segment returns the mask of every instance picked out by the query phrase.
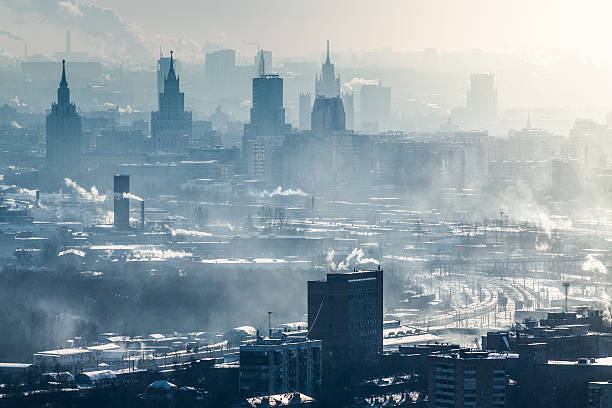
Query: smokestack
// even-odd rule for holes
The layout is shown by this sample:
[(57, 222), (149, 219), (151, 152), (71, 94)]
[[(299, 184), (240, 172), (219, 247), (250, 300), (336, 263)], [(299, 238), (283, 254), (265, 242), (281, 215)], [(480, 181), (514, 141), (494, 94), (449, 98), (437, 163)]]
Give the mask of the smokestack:
[(141, 226), (144, 230), (145, 224), (145, 207), (144, 200), (140, 202), (141, 206)]
[(71, 54), (71, 32), (70, 30), (66, 30), (66, 49), (65, 51), (66, 55), (66, 59), (68, 59), (69, 61)]
[(125, 196), (129, 191), (129, 175), (121, 174), (116, 174), (114, 177), (114, 226), (119, 229), (129, 229), (129, 198)]
[(40, 191), (38, 190), (37, 189), (35, 195), (36, 199), (36, 203), (38, 206), (39, 202), (40, 196)]
[(28, 57), (28, 45), (27, 41), (24, 41), (24, 59), (27, 59)]

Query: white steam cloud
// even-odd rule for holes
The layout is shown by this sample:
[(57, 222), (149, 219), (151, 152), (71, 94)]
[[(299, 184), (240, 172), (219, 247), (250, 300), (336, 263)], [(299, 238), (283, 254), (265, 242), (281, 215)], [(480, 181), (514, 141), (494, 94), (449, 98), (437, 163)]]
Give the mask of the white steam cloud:
[(588, 254), (585, 259), (581, 266), (582, 271), (596, 274), (601, 275), (607, 275), (607, 269), (605, 265), (592, 254)]
[(78, 30), (89, 39), (96, 41), (104, 51), (106, 57), (111, 59), (120, 60), (124, 57), (132, 58), (139, 61), (143, 61), (151, 55), (152, 49), (150, 51), (141, 36), (131, 27), (113, 10), (79, 0), (0, 0), (0, 4), (8, 8), (15, 13), (38, 16), (47, 24)]
[(291, 196), (296, 195), (301, 196), (305, 196), (309, 195), (300, 189), (295, 190), (289, 189), (283, 190), (281, 186), (278, 186), (277, 188), (269, 192), (270, 191), (265, 190), (261, 192), (257, 193), (251, 193), (252, 196), (263, 198), (265, 197), (284, 196)]
[(138, 201), (144, 201), (142, 198), (134, 194), (130, 193), (115, 193), (114, 195), (115, 199), (122, 199), (122, 198), (135, 200)]
[(87, 190), (79, 185), (74, 181), (68, 178), (64, 179), (66, 186), (72, 189), (76, 192), (83, 198), (90, 201), (99, 202), (103, 202), (107, 199), (105, 194), (100, 194), (98, 190), (95, 186), (91, 187), (90, 191)]
[(356, 267), (360, 265), (373, 264), (380, 265), (379, 261), (375, 259), (365, 257), (363, 250), (359, 248), (354, 248), (344, 261), (342, 261), (336, 265), (334, 262), (334, 251), (332, 250), (329, 251), (326, 258), (326, 262), (328, 266), (331, 270), (338, 271), (347, 271), (351, 267)]

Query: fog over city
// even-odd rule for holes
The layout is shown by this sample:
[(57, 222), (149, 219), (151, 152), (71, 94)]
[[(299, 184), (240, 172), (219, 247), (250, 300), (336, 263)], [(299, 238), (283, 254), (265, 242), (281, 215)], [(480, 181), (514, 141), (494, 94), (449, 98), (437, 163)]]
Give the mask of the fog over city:
[(612, 6), (606, 2), (445, 0), (417, 1), (245, 1), (0, 0), (0, 407), (601, 407), (612, 407), (612, 159), (612, 53), (608, 52)]

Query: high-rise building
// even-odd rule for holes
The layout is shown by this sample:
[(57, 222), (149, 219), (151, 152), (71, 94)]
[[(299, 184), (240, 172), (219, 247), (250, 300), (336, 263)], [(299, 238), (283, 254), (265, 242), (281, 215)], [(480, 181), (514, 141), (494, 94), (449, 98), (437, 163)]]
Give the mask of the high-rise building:
[(385, 130), (389, 123), (391, 114), (391, 88), (382, 86), (380, 83), (376, 85), (363, 85), (361, 88), (361, 128), (366, 131), (371, 132), (377, 132), (381, 130)]
[(230, 95), (231, 91), (234, 87), (233, 83), (235, 78), (236, 64), (236, 55), (235, 50), (229, 49), (223, 49), (206, 54), (205, 65), (205, 73), (204, 81), (207, 93), (213, 97), (221, 97)]
[(470, 89), (467, 93), (467, 105), (469, 120), (473, 122), (487, 122), (495, 119), (497, 112), (497, 92), (494, 86), (494, 74), (472, 74), (470, 78)]
[(311, 128), (313, 132), (324, 132), (343, 131), (346, 129), (345, 122), (345, 114), (342, 101), (340, 97), (327, 97), (317, 96), (315, 100), (311, 120)]
[(354, 130), (354, 97), (352, 91), (347, 90), (347, 91), (342, 92), (341, 97), (342, 99), (345, 116), (346, 129), (350, 130)]
[(383, 272), (379, 266), (379, 270), (369, 271), (358, 271), (346, 273), (328, 273), (326, 281), (308, 281), (308, 314), (309, 338), (322, 340), (324, 367), (326, 373), (332, 373), (337, 370), (341, 370), (357, 362), (365, 362), (375, 359), (383, 349)]
[[(164, 92), (164, 82), (169, 72), (171, 57), (164, 57), (160, 53), (160, 58), (158, 59), (157, 74), (157, 94)], [(179, 59), (173, 59), (173, 64), (175, 71), (180, 71), (181, 67)]]
[(320, 96), (328, 98), (340, 97), (340, 76), (336, 77), (335, 73), (334, 64), (330, 62), (329, 41), (327, 41), (327, 48), (326, 59), (322, 66), (322, 71), (321, 75), (316, 77), (315, 84), (315, 98)]
[(170, 64), (168, 73), (164, 80), (164, 91), (159, 94), (159, 111), (151, 113), (152, 150), (159, 152), (184, 152), (187, 148), (189, 139), (192, 133), (192, 113), (185, 111), (184, 104), (184, 95), (179, 89), (179, 78), (176, 74), (174, 69), (172, 52), (171, 50)]
[(309, 340), (303, 337), (288, 339), (273, 338), (259, 339), (254, 343), (246, 345), (240, 347), (240, 358), (239, 381), (240, 395), (244, 397), (258, 396), (298, 391), (310, 396), (317, 394), (321, 384), (322, 370), (321, 341), (315, 340)]
[(299, 130), (311, 130), (311, 115), (312, 109), (311, 98), (311, 94), (307, 92), (308, 93), (300, 93), (299, 100), (299, 124), (298, 126)]
[(460, 351), (455, 353), (435, 355), (429, 356), (428, 372), (428, 382), (429, 408), (492, 407), (506, 407), (506, 379), (505, 360), (503, 355), (493, 354), (486, 352), (476, 352)]
[(52, 104), (50, 113), (46, 119), (46, 144), (47, 162), (49, 166), (55, 169), (79, 168), (81, 157), (81, 118), (76, 109), (76, 105), (70, 101), (70, 92), (66, 78), (65, 59), (62, 63), (62, 74), (60, 84), (57, 92), (58, 96), (57, 103)]
[[(269, 151), (261, 151), (262, 147), (271, 146), (267, 141), (258, 141), (257, 154), (253, 151), (255, 142), (259, 138), (268, 139), (282, 137), (290, 130), (285, 121), (285, 110), (283, 106), (283, 79), (276, 74), (266, 74), (265, 67), (265, 58), (262, 50), (260, 52), (260, 63), (257, 76), (252, 81), (252, 99), (253, 103), (250, 113), (250, 123), (245, 125), (243, 139), (242, 161), (243, 169), (250, 172), (254, 169), (266, 167), (265, 161), (272, 165), (273, 153)], [(257, 165), (256, 160), (262, 162)]]

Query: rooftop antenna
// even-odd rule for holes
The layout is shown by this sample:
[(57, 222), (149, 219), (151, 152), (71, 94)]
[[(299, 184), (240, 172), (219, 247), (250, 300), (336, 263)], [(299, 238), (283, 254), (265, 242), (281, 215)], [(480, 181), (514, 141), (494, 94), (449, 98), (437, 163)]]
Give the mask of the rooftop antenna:
[(330, 62), (330, 57), (329, 44), (329, 40), (327, 40), (327, 48), (326, 59), (326, 63), (329, 64)]
[(262, 48), (259, 52), (259, 56), (258, 75), (260, 77), (264, 77), (265, 75), (265, 64), (264, 51)]
[(565, 290), (565, 305), (564, 310), (566, 314), (568, 311), (568, 290), (570, 286), (570, 283), (566, 281), (566, 282), (563, 283), (563, 286)]
[(272, 312), (270, 311), (268, 311), (268, 337), (272, 338), (271, 323), (271, 316)]

